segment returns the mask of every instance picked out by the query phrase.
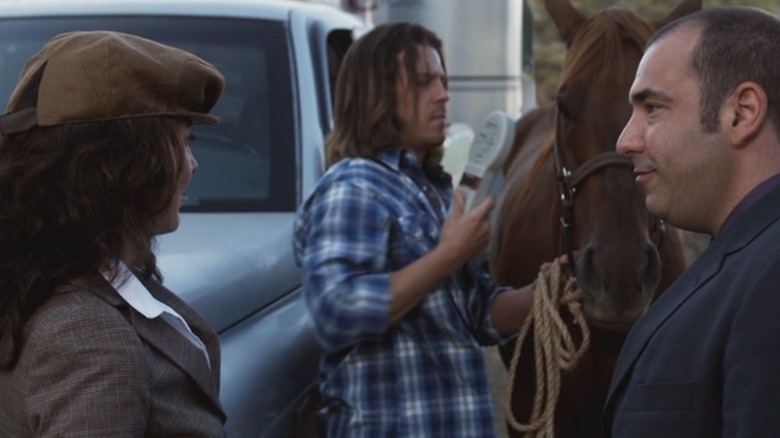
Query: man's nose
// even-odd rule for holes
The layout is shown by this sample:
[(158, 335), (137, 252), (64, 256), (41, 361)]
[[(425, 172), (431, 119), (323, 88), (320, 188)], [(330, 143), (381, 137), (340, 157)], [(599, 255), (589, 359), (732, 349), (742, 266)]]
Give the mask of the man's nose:
[(636, 153), (640, 153), (643, 149), (643, 143), (642, 138), (639, 132), (638, 125), (634, 115), (631, 117), (624, 127), (617, 141), (616, 150), (620, 155), (628, 155)]

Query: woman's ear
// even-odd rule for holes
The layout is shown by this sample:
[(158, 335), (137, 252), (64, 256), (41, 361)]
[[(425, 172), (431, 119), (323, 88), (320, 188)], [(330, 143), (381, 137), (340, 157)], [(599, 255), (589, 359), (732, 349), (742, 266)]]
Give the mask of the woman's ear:
[(768, 119), (768, 98), (763, 88), (754, 82), (745, 82), (736, 87), (736, 88), (724, 103), (721, 114), (721, 126), (730, 142), (735, 146), (740, 147), (746, 144), (761, 131)]

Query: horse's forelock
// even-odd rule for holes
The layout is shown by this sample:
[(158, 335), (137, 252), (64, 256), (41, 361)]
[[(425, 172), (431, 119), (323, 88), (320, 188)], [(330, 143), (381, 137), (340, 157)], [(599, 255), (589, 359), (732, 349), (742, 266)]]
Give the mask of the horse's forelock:
[(583, 25), (574, 39), (567, 53), (567, 58), (558, 85), (559, 89), (569, 84), (576, 75), (598, 74), (589, 84), (597, 90), (614, 85), (616, 74), (623, 76), (633, 75), (633, 71), (614, 71), (626, 68), (622, 48), (627, 44), (636, 49), (638, 53), (642, 52), (646, 43), (654, 32), (653, 26), (631, 9), (615, 7), (602, 11), (589, 18)]

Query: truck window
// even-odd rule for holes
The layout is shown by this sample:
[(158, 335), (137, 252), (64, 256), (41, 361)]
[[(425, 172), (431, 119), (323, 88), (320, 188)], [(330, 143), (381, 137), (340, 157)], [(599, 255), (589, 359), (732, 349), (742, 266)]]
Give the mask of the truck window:
[(216, 66), (226, 76), (226, 86), (220, 99), (213, 111), (222, 121), (217, 126), (197, 126), (192, 130), (196, 138), (191, 147), (201, 166), (189, 186), (182, 212), (294, 212), (296, 198), (295, 143), (289, 50), (283, 23), (269, 20), (132, 16), (113, 18), (87, 16), (74, 18), (12, 19), (0, 21), (0, 101), (6, 102), (25, 62), (53, 36), (71, 30), (115, 30), (139, 35), (195, 53)]

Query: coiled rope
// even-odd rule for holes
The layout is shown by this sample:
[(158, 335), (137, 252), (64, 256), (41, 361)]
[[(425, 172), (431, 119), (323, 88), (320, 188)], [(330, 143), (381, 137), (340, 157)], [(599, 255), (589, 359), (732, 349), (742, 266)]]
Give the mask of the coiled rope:
[[(505, 394), (505, 410), (507, 420), (516, 431), (525, 432), (527, 437), (546, 438), (553, 438), (555, 409), (559, 397), (561, 371), (573, 368), (589, 347), (590, 335), (582, 310), (581, 293), (574, 278), (569, 278), (561, 288), (561, 263), (557, 260), (548, 268), (542, 268), (537, 278), (532, 309), (519, 333), (508, 373), (508, 382)], [(514, 416), (511, 405), (516, 369), (524, 341), (531, 326), (533, 326), (536, 376), (536, 389), (532, 413), (528, 423), (520, 423)], [(572, 333), (561, 318), (559, 308), (562, 304), (567, 307), (583, 336), (578, 348), (572, 339)]]

